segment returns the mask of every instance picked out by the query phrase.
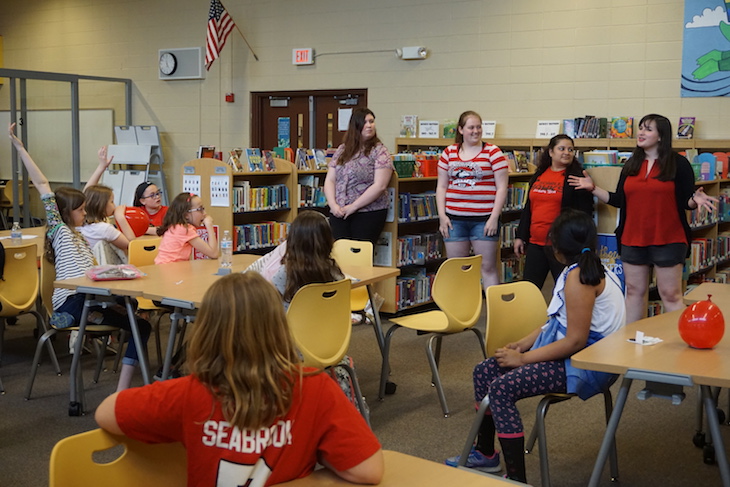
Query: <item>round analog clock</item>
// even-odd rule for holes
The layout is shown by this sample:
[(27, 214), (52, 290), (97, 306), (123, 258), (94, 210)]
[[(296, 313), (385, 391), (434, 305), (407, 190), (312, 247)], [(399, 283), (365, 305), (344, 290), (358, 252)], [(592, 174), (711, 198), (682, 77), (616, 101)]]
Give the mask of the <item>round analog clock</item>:
[(159, 68), (161, 73), (168, 76), (173, 74), (177, 68), (177, 58), (173, 53), (165, 52), (160, 55), (159, 60)]

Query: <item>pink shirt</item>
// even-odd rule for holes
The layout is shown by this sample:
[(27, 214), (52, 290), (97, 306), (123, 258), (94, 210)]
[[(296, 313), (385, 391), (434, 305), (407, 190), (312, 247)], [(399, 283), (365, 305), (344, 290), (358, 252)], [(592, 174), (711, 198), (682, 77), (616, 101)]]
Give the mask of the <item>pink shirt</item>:
[(159, 249), (158, 255), (155, 259), (155, 264), (160, 264), (188, 260), (190, 260), (193, 247), (189, 242), (199, 236), (195, 228), (191, 225), (182, 225), (178, 224), (171, 227), (163, 234)]

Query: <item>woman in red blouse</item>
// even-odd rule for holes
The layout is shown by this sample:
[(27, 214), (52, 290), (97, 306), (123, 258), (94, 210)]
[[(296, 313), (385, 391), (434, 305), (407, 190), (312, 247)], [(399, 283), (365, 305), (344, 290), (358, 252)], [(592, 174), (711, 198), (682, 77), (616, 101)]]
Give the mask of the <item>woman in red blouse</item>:
[(569, 183), (578, 189), (586, 189), (603, 202), (620, 208), (620, 220), (616, 233), (625, 275), (626, 291), (627, 324), (646, 316), (647, 308), (646, 304), (651, 267), (655, 268), (657, 287), (666, 312), (683, 309), (681, 280), (683, 265), (688, 253), (691, 236), (685, 212), (702, 206), (712, 210), (717, 199), (706, 195), (702, 187), (695, 189), (693, 172), (688, 159), (672, 151), (672, 129), (670, 121), (665, 117), (654, 113), (643, 117), (640, 121), (636, 148), (623, 169), (615, 192), (611, 193), (596, 186), (586, 172), (583, 177), (569, 176)]

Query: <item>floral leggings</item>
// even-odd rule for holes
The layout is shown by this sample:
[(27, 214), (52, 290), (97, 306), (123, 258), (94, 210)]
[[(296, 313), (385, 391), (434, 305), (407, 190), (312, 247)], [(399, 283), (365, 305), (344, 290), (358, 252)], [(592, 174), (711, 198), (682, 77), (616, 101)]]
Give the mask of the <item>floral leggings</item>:
[(498, 436), (507, 437), (523, 436), (523, 426), (520, 415), (515, 403), (520, 399), (551, 393), (566, 393), (566, 378), (564, 360), (551, 361), (528, 364), (514, 369), (499, 367), (496, 358), (492, 357), (477, 365), (474, 369), (473, 376), (476, 403), (480, 403), (489, 392), (490, 400), (490, 409)]

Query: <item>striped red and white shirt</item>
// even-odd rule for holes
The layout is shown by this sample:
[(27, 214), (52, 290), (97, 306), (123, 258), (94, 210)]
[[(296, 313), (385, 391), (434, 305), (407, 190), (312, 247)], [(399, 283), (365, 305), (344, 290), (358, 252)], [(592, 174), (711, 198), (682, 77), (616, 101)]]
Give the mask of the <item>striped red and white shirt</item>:
[(493, 212), (496, 193), (496, 187), (494, 175), (497, 171), (508, 170), (508, 163), (499, 147), (485, 143), (481, 151), (474, 159), (466, 161), (462, 160), (459, 155), (459, 145), (455, 144), (449, 146), (443, 151), (438, 164), (438, 168), (448, 172), (449, 181), (445, 199), (446, 213), (455, 216), (486, 216)]

